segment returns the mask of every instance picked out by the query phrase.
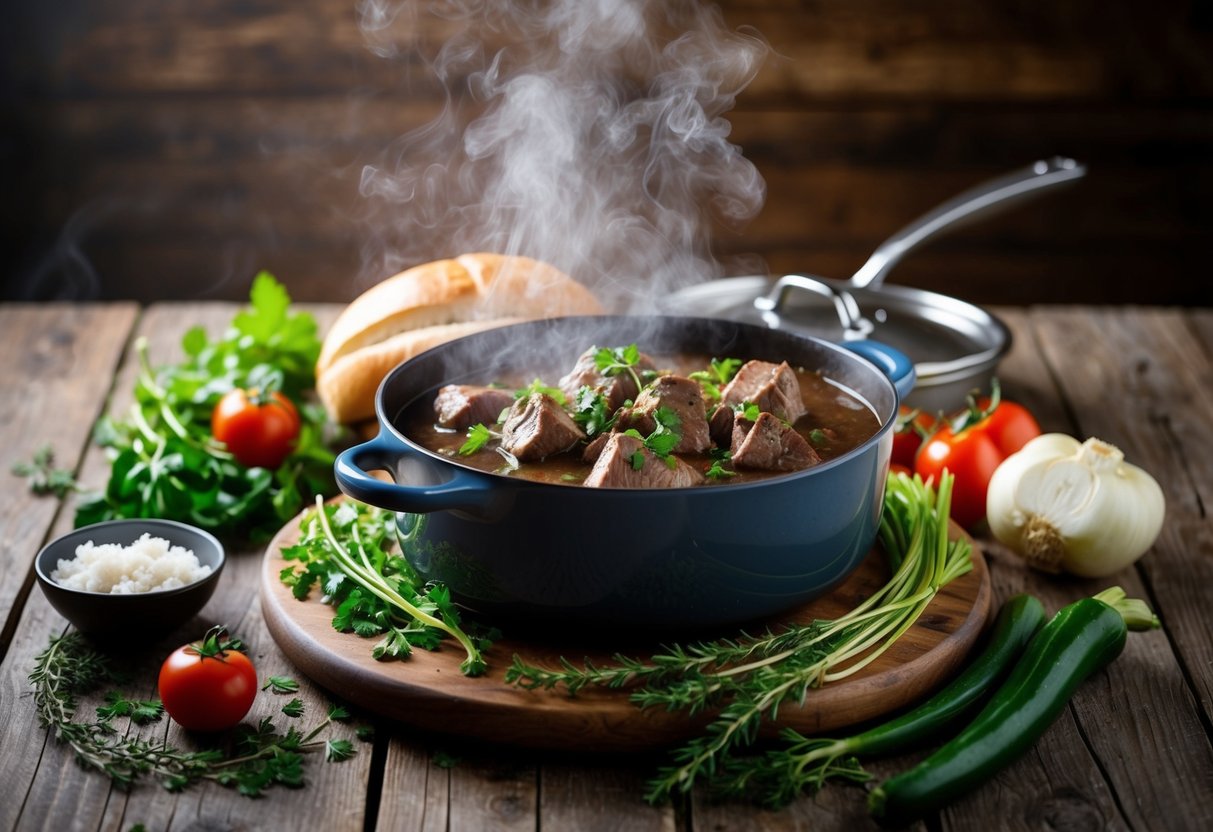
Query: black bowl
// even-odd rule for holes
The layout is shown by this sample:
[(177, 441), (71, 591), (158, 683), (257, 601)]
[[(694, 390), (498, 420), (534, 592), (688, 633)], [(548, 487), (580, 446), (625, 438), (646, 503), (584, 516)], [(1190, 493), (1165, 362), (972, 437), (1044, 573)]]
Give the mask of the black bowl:
[[(94, 638), (107, 639), (121, 636), (125, 639), (153, 640), (179, 627), (200, 611), (214, 592), (225, 562), (224, 547), (214, 536), (202, 530), (180, 522), (155, 519), (125, 519), (102, 522), (74, 530), (47, 544), (35, 558), (36, 577), (49, 603), (78, 630)], [(130, 545), (145, 533), (166, 539), (172, 544), (192, 550), (201, 564), (212, 566), (210, 576), (178, 588), (133, 594), (112, 594), (72, 589), (56, 582), (50, 576), (61, 560), (70, 560), (76, 556), (76, 548), (85, 543)]]

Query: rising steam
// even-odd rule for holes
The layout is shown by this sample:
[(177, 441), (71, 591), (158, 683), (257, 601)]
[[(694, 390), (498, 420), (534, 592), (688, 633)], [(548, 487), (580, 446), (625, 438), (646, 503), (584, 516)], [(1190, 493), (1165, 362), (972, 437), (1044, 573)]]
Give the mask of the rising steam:
[[(766, 188), (756, 169), (728, 139), (731, 125), (724, 117), (768, 53), (766, 43), (753, 34), (728, 30), (716, 8), (685, 0), (441, 0), (437, 2), (364, 0), (358, 11), (368, 46), (377, 54), (407, 66), (421, 58), (429, 77), (413, 84), (439, 84), (445, 104), (438, 118), (400, 138), (377, 163), (363, 167), (360, 189), (370, 208), (371, 238), (364, 251), (364, 275), (372, 282), (418, 262), (478, 250), (525, 255), (552, 263), (587, 285), (614, 311), (639, 311), (654, 294), (702, 281), (720, 273), (709, 244), (713, 222), (737, 227), (760, 210)], [(419, 42), (416, 31), (450, 31), (440, 46)]]

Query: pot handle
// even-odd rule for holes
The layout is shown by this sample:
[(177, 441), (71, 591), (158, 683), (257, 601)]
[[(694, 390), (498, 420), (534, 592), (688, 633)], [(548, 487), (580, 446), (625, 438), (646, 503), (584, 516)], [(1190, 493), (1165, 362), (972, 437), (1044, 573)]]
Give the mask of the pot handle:
[(841, 342), (840, 346), (867, 359), (876, 365), (890, 380), (895, 386), (899, 399), (904, 400), (913, 389), (916, 379), (915, 365), (904, 353), (892, 347), (877, 341), (867, 340)]
[(392, 464), (408, 451), (395, 438), (382, 433), (374, 439), (347, 449), (339, 454), (334, 465), (334, 472), (337, 483), (342, 492), (362, 502), (398, 512), (428, 513), (449, 509), (475, 510), (484, 508), (489, 501), (491, 490), (487, 482), (473, 473), (453, 465), (448, 467), (452, 475), (447, 482), (431, 486), (410, 486), (381, 480), (369, 474), (369, 470), (392, 470)]

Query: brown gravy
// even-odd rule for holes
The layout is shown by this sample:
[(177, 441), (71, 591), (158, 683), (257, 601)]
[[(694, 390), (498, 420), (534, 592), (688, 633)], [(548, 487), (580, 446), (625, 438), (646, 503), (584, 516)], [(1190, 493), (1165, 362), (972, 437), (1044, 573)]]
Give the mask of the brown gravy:
[[(592, 464), (581, 459), (584, 443), (569, 452), (552, 456), (538, 462), (524, 463), (511, 471), (502, 456), (493, 450), (495, 442), (466, 457), (457, 453), (466, 440), (466, 433), (436, 426), (433, 408), (434, 391), (415, 400), (397, 419), (397, 428), (414, 442), (456, 463), (487, 472), (499, 473), (545, 483), (579, 485), (591, 471)], [(842, 386), (811, 370), (795, 368), (807, 414), (799, 419), (793, 427), (808, 440), (823, 462), (842, 455), (864, 443), (878, 431), (880, 423), (871, 406)], [(654, 358), (663, 372), (674, 372), (685, 375), (708, 366), (710, 357), (690, 354)], [(704, 481), (710, 487), (757, 481), (785, 474), (773, 471), (737, 470), (734, 476)], [(536, 376), (524, 373), (515, 376), (478, 380), (479, 384), (492, 384), (513, 390), (526, 387)], [(709, 454), (677, 454), (679, 458), (704, 473), (714, 461)], [(543, 377), (545, 383), (553, 384), (557, 376)], [(494, 430), (500, 426), (486, 425)]]

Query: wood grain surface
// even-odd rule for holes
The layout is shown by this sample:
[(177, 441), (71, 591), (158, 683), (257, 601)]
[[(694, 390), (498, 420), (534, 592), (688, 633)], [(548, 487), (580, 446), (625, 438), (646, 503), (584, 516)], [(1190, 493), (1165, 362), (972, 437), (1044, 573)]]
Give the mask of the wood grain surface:
[[(332, 628), (333, 607), (323, 603), (315, 592), (301, 602), (278, 577), (289, 565), (280, 550), (299, 541), (299, 519), (284, 527), (267, 547), (261, 578), (261, 604), (268, 629), (286, 656), (314, 681), (373, 712), (423, 729), (527, 747), (601, 752), (658, 749), (683, 739), (703, 726), (706, 720), (660, 709), (638, 709), (629, 701), (627, 689), (586, 688), (573, 699), (562, 691), (528, 691), (505, 683), (504, 671), (514, 656), (539, 667), (558, 668), (560, 658), (610, 666), (614, 650), (560, 638), (559, 625), (545, 629), (546, 636), (510, 637), (508, 631), (485, 655), (490, 672), (474, 679), (459, 673), (463, 653), (449, 643), (435, 652), (417, 651), (404, 661), (378, 661), (371, 657), (371, 641)], [(787, 726), (808, 734), (833, 731), (879, 717), (920, 699), (954, 672), (982, 631), (990, 605), (989, 577), (980, 550), (972, 545), (972, 571), (943, 588), (915, 624), (878, 659), (850, 677), (812, 691), (801, 704), (784, 705), (768, 733)], [(887, 560), (874, 548), (853, 574), (830, 593), (779, 618), (751, 624), (749, 632), (840, 617), (888, 581)], [(658, 641), (630, 645), (628, 654), (643, 659), (662, 646)], [(718, 635), (731, 638), (739, 632), (732, 628)], [(972, 540), (954, 526), (953, 534)]]
[[(995, 309), (1013, 328), (1016, 345), (999, 370), (1006, 396), (1029, 406), (1047, 430), (1100, 435), (1157, 476), (1166, 493), (1168, 518), (1161, 538), (1139, 563), (1100, 582), (1060, 578), (1034, 573), (1003, 547), (980, 533), (995, 606), (1016, 592), (1032, 592), (1051, 610), (1116, 583), (1149, 602), (1164, 623), (1160, 631), (1132, 634), (1122, 656), (1084, 684), (1039, 743), (980, 788), (915, 828), (922, 830), (1206, 830), (1213, 827), (1213, 624), (1213, 528), (1206, 509), (1213, 501), (1213, 313), (1206, 309), (1049, 307)], [(308, 758), (303, 790), (272, 790), (256, 801), (214, 786), (172, 794), (147, 781), (124, 793), (102, 776), (85, 770), (37, 724), (27, 679), (34, 657), (67, 626), (33, 585), (30, 564), (40, 545), (71, 527), (74, 500), (32, 497), (21, 479), (0, 472), (0, 618), (5, 639), (0, 651), (0, 830), (88, 830), (126, 832), (140, 822), (149, 830), (429, 830), (552, 829), (711, 832), (736, 829), (874, 832), (861, 789), (833, 785), (778, 812), (714, 800), (702, 791), (658, 808), (643, 803), (644, 783), (667, 758), (649, 753), (589, 755), (456, 738), (359, 713), (377, 729), (374, 743), (357, 743), (356, 758), (336, 766)], [(172, 360), (188, 325), (223, 326), (235, 305), (181, 303), (149, 306), (0, 305), (0, 332), (6, 361), (0, 363), (0, 453), (6, 466), (50, 440), (60, 466), (75, 469), (84, 488), (99, 488), (109, 470), (103, 453), (87, 442), (94, 417), (129, 407), (133, 359), (126, 347), (137, 333), (150, 337), (153, 360)], [(155, 671), (164, 655), (214, 622), (226, 622), (250, 642), (259, 672), (295, 676), (308, 714), (321, 712), (333, 695), (301, 675), (275, 642), (258, 608), (265, 546), (232, 545), (218, 593), (195, 621), (131, 658), (132, 692), (154, 695)], [(919, 751), (864, 763), (878, 779), (904, 770), (922, 756)], [(284, 699), (262, 693), (249, 719), (276, 715)], [(163, 723), (145, 730), (194, 748), (199, 740)], [(80, 699), (81, 718), (102, 702), (92, 695)], [(314, 307), (329, 322), (339, 307)]]

